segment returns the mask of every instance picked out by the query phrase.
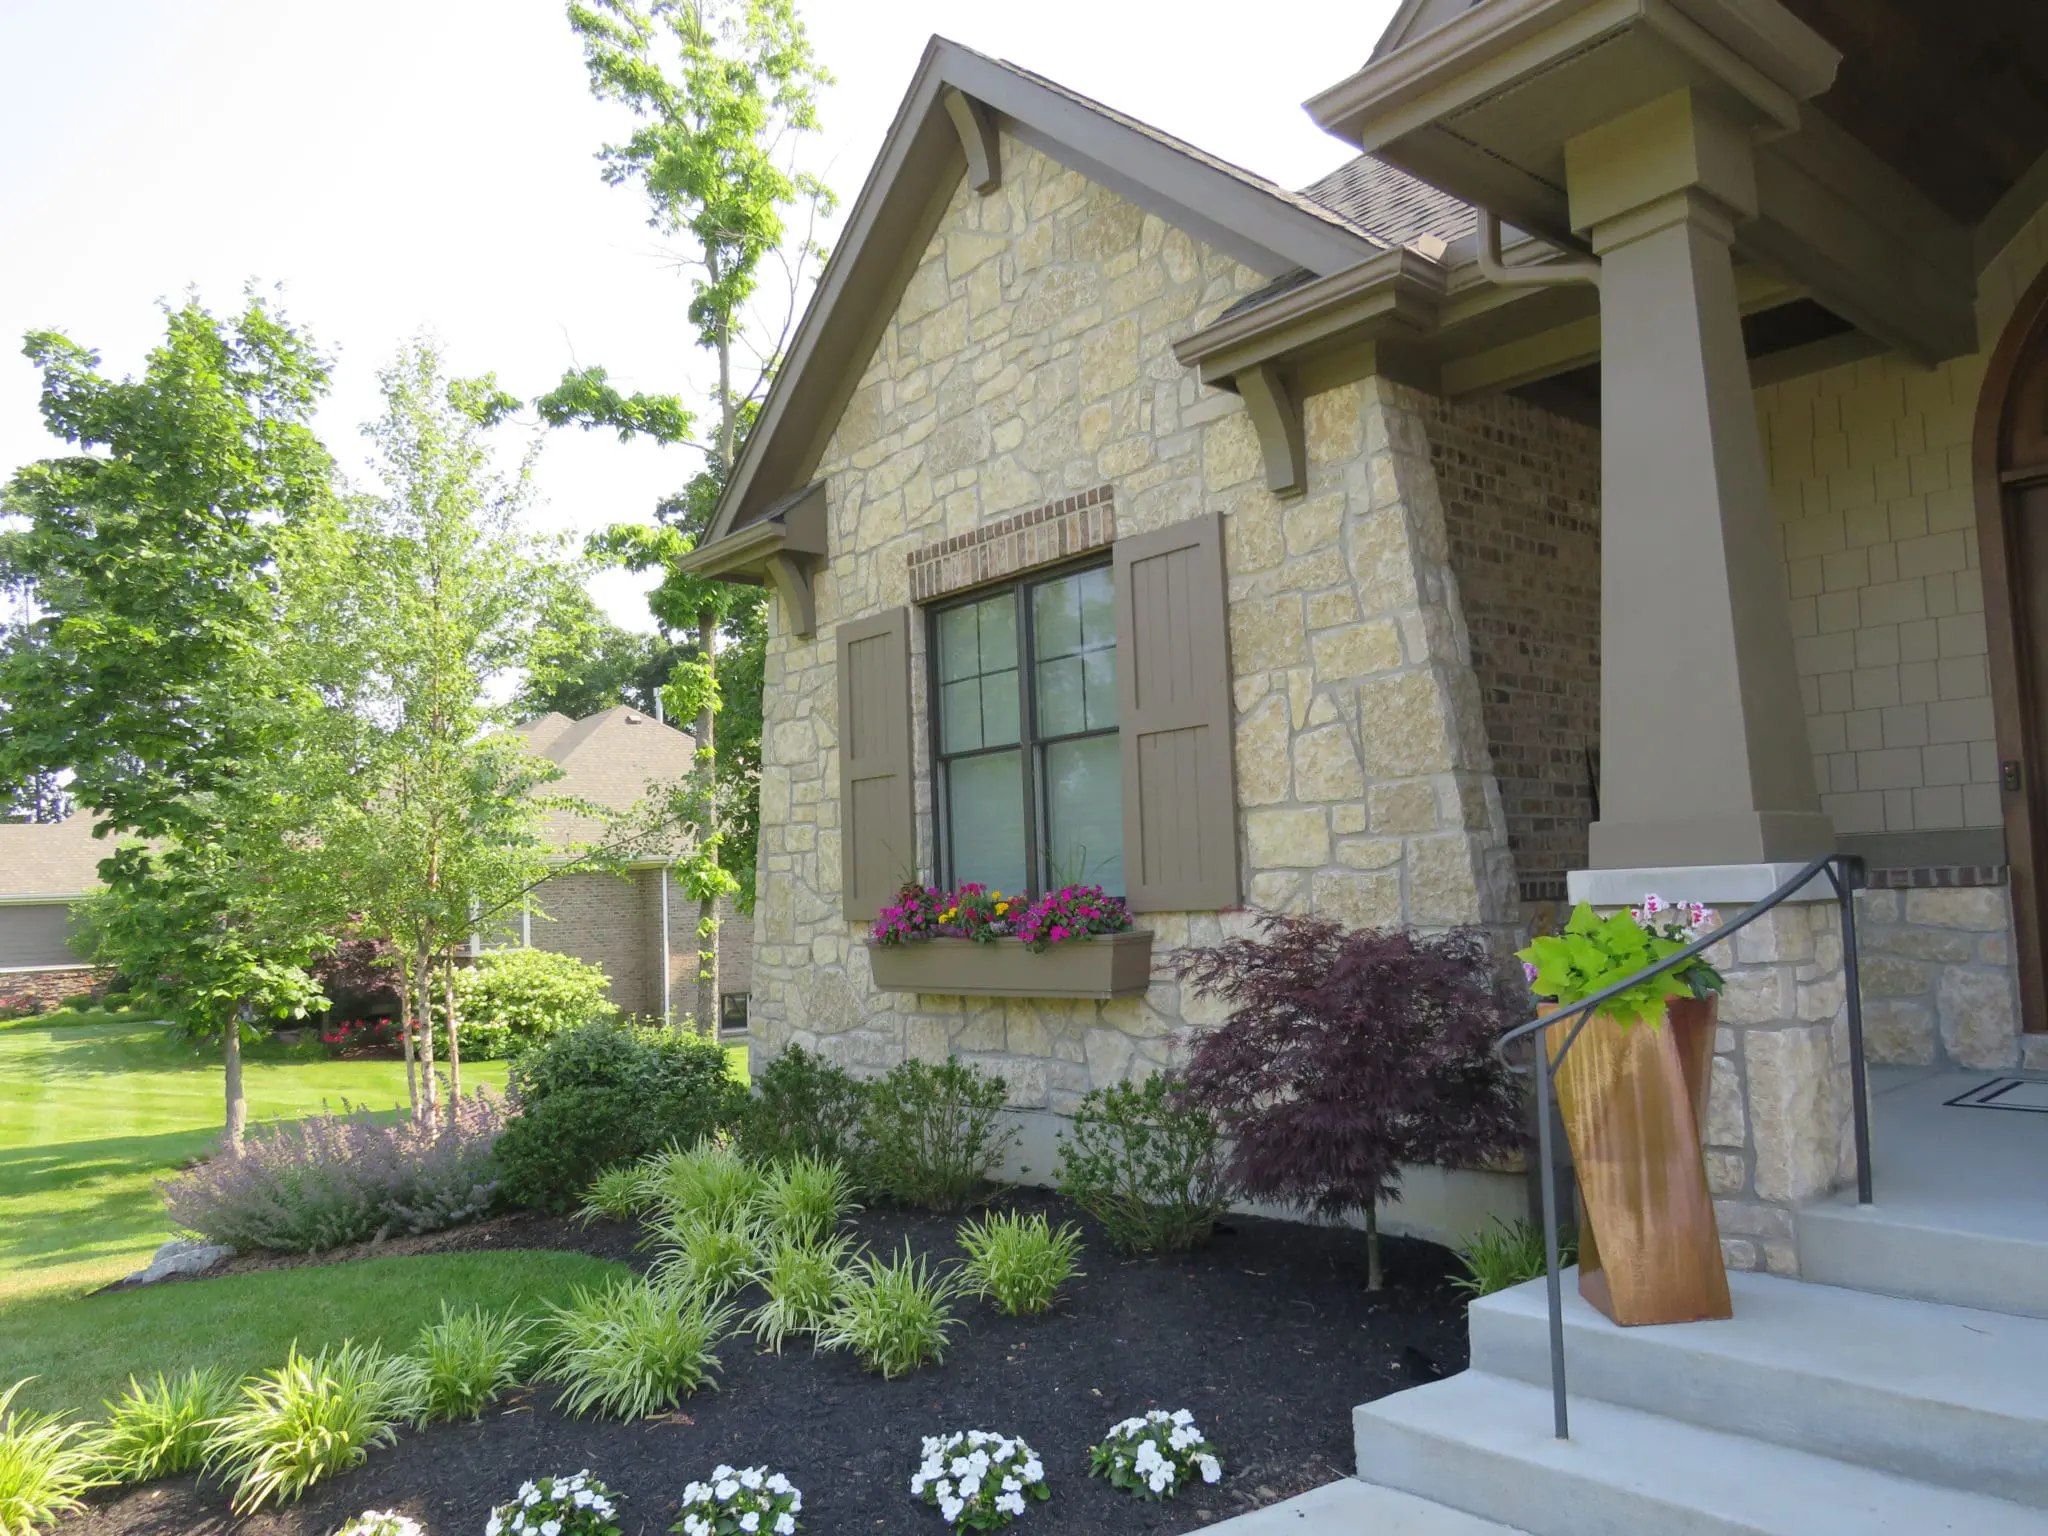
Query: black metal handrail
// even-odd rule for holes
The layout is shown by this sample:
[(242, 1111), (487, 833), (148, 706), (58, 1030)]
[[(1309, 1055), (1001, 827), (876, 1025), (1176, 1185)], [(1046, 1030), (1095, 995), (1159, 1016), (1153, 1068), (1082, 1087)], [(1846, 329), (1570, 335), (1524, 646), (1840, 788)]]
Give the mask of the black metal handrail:
[[(1673, 969), (1727, 939), (1825, 874), (1834, 890), (1840, 914), (1846, 996), (1859, 1205), (1872, 1203), (1869, 1119), (1855, 931), (1854, 891), (1864, 883), (1863, 860), (1856, 855), (1832, 854), (1815, 859), (1762, 900), (1667, 957), (1583, 999), (1505, 1032), (1494, 1048), (1515, 1072), (1534, 1071), (1537, 1092), (1539, 1176), (1545, 1245), (1555, 1436), (1569, 1439), (1552, 1127), (1551, 1096), (1558, 1066), (1601, 1005), (1646, 980)], [(1529, 1036), (1537, 1036), (1537, 1059), (1527, 1069), (1507, 1060), (1508, 1047)], [(1560, 1049), (1549, 1053), (1541, 1036), (1577, 1015)]]

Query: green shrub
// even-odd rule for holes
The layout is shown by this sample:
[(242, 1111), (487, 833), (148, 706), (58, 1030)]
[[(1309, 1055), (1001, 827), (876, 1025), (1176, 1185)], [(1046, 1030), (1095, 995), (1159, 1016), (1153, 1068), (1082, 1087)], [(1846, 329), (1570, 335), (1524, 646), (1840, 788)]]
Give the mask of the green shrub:
[(492, 1313), (475, 1307), (456, 1313), (444, 1299), (439, 1322), (423, 1328), (412, 1354), (420, 1369), (420, 1422), (481, 1418), (484, 1409), (522, 1381), (521, 1371), (531, 1352), (531, 1322), (509, 1314)]
[(1005, 1081), (952, 1057), (937, 1067), (913, 1057), (868, 1085), (863, 1127), (867, 1176), (875, 1189), (901, 1202), (944, 1211), (961, 1208), (977, 1195), (1018, 1134), (1000, 1122), (1007, 1098)]
[[(1521, 1218), (1508, 1223), (1495, 1216), (1490, 1227), (1472, 1234), (1460, 1246), (1456, 1254), (1467, 1273), (1450, 1278), (1452, 1286), (1478, 1298), (1543, 1276), (1548, 1271), (1544, 1237), (1541, 1227)], [(1560, 1233), (1559, 1265), (1568, 1265), (1576, 1260), (1576, 1239), (1571, 1233)]]
[(570, 956), (529, 947), (487, 953), (456, 973), (458, 1035), (462, 1054), (467, 1060), (507, 1057), (579, 1025), (615, 1018), (617, 1011), (607, 999), (608, 979), (603, 969)]
[(755, 1078), (752, 1094), (738, 1123), (742, 1149), (750, 1159), (765, 1163), (805, 1155), (838, 1162), (859, 1175), (861, 1123), (865, 1108), (865, 1086), (841, 1068), (798, 1046), (789, 1046)]
[(677, 1220), (699, 1220), (727, 1226), (749, 1218), (766, 1182), (762, 1171), (746, 1161), (730, 1143), (707, 1137), (687, 1150), (672, 1147), (643, 1163), (653, 1208)]
[(1002, 1312), (1013, 1315), (1050, 1311), (1062, 1283), (1075, 1275), (1081, 1232), (1069, 1223), (1054, 1232), (1043, 1213), (1025, 1217), (1013, 1211), (962, 1224), (956, 1238), (970, 1256), (963, 1270), (965, 1290), (992, 1300)]
[(1056, 1175), (1059, 1191), (1102, 1224), (1116, 1248), (1129, 1252), (1153, 1253), (1185, 1250), (1207, 1240), (1227, 1206), (1219, 1125), (1207, 1110), (1179, 1103), (1177, 1080), (1157, 1073), (1140, 1084), (1122, 1083), (1090, 1092), (1078, 1107), (1069, 1131), (1063, 1136)]
[(25, 1381), (18, 1381), (0, 1394), (0, 1536), (24, 1536), (81, 1507), (81, 1496), (97, 1483), (98, 1448), (85, 1436), (85, 1426), (50, 1415), (13, 1410), (11, 1403)]
[(495, 1143), (503, 1197), (519, 1204), (555, 1211), (571, 1211), (599, 1174), (613, 1165), (641, 1158), (671, 1143), (689, 1145), (728, 1126), (743, 1098), (743, 1088), (731, 1078), (723, 1049), (687, 1033), (606, 1021), (570, 1029), (515, 1058), (509, 1086), (518, 1111)]
[(913, 1255), (907, 1241), (898, 1259), (886, 1262), (864, 1253), (842, 1274), (841, 1301), (817, 1339), (820, 1349), (852, 1348), (865, 1367), (890, 1379), (930, 1362), (940, 1361), (954, 1317), (948, 1303), (959, 1292), (960, 1282), (956, 1273), (933, 1275), (922, 1257)]
[(119, 1484), (138, 1484), (188, 1471), (201, 1464), (214, 1421), (232, 1411), (238, 1399), (236, 1380), (227, 1372), (214, 1369), (194, 1369), (175, 1379), (158, 1373), (148, 1385), (132, 1377), (120, 1401), (108, 1405), (108, 1418), (97, 1447), (107, 1476)]
[(743, 1217), (722, 1220), (691, 1214), (665, 1218), (653, 1227), (654, 1241), (663, 1250), (650, 1271), (653, 1281), (693, 1294), (721, 1300), (740, 1289), (760, 1254), (761, 1234), (752, 1222)]
[(845, 1265), (853, 1243), (844, 1236), (821, 1242), (807, 1242), (780, 1235), (772, 1240), (749, 1276), (766, 1294), (767, 1300), (746, 1318), (746, 1325), (762, 1345), (779, 1353), (786, 1338), (797, 1333), (815, 1334), (826, 1325), (840, 1303)]
[(577, 1289), (568, 1306), (552, 1309), (544, 1374), (564, 1387), (560, 1405), (575, 1416), (593, 1412), (625, 1420), (643, 1418), (699, 1390), (721, 1366), (713, 1347), (729, 1332), (736, 1313), (731, 1306), (713, 1306), (707, 1297), (640, 1280), (616, 1282), (598, 1293)]
[(244, 1386), (241, 1403), (217, 1421), (206, 1454), (207, 1471), (235, 1484), (233, 1508), (242, 1514), (270, 1502), (296, 1499), (317, 1481), (362, 1464), (371, 1448), (393, 1442), (396, 1424), (419, 1416), (421, 1397), (417, 1363), (349, 1342), (308, 1359), (294, 1346), (285, 1364)]
[(836, 1231), (843, 1218), (858, 1207), (853, 1203), (851, 1181), (842, 1165), (811, 1156), (798, 1155), (770, 1167), (756, 1200), (756, 1210), (772, 1232), (800, 1242), (823, 1241)]

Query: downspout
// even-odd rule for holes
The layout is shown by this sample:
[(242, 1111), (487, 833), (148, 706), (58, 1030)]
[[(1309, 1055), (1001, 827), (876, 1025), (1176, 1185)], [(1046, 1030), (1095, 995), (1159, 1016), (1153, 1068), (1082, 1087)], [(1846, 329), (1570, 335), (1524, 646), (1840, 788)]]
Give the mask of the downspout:
[(1601, 280), (1601, 263), (1596, 259), (1587, 259), (1552, 262), (1537, 266), (1507, 266), (1502, 259), (1500, 221), (1496, 214), (1483, 208), (1477, 210), (1478, 264), (1481, 274), (1498, 287), (1548, 287), (1586, 283), (1598, 288)]
[(661, 868), (659, 875), (661, 940), (660, 947), (662, 974), (661, 995), (663, 1022), (665, 1028), (673, 1025), (672, 1002), (672, 970), (670, 936), (669, 873), (673, 860), (673, 855)]

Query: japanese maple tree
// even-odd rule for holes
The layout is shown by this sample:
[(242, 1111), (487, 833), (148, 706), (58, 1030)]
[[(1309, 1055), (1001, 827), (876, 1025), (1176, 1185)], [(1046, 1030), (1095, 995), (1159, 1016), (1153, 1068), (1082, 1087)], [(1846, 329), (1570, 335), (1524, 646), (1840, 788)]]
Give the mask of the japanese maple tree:
[(1367, 1223), (1369, 1288), (1383, 1285), (1376, 1211), (1399, 1196), (1402, 1170), (1409, 1165), (1468, 1166), (1504, 1156), (1520, 1145), (1522, 1117), (1513, 1078), (1491, 1050), (1495, 1041), (1530, 1011), (1526, 989), (1512, 981), (1482, 935), (1472, 932), (1349, 931), (1327, 918), (1264, 914), (1257, 934), (1186, 952), (1176, 961), (1180, 979), (1232, 1006), (1225, 1023), (1193, 1040), (1185, 1096), (1218, 1115), (1233, 1143), (1225, 1177), (1245, 1196), (1291, 1205), (1330, 1221), (1361, 1213)]

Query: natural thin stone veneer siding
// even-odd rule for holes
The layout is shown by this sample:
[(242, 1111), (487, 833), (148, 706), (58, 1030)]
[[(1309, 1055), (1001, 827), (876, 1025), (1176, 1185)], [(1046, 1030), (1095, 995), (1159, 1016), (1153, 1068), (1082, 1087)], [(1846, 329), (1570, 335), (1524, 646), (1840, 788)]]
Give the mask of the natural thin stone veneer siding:
[[(1307, 402), (1308, 494), (1284, 503), (1265, 490), (1258, 440), (1237, 396), (1203, 388), (1171, 355), (1172, 344), (1264, 279), (1028, 147), (1005, 138), (1003, 187), (988, 198), (957, 189), (819, 463), (827, 488), (829, 560), (817, 579), (817, 638), (796, 640), (777, 607), (771, 618), (766, 680), (753, 1029), (760, 1063), (792, 1040), (865, 1070), (952, 1051), (1004, 1074), (1018, 1107), (1068, 1109), (1086, 1089), (1170, 1062), (1179, 1033), (1217, 1021), (1216, 1005), (1185, 993), (1163, 970), (1178, 949), (1245, 928), (1247, 912), (1152, 913), (1156, 981), (1145, 996), (1108, 1002), (969, 999), (877, 992), (858, 925), (841, 917), (835, 626), (915, 600), (913, 553), (941, 565), (1017, 515), (1108, 487), (1118, 538), (1218, 511), (1225, 529), (1243, 890), (1250, 907), (1327, 912), (1350, 925), (1514, 925), (1516, 896), (1419, 394), (1376, 380)], [(921, 875), (931, 875), (932, 833), (922, 614), (910, 630)]]
[(2019, 1015), (2009, 890), (2002, 884), (1967, 887), (1860, 891), (1856, 899), (1860, 974), (1866, 1053), (1873, 1064), (1998, 1068), (2020, 1065)]

